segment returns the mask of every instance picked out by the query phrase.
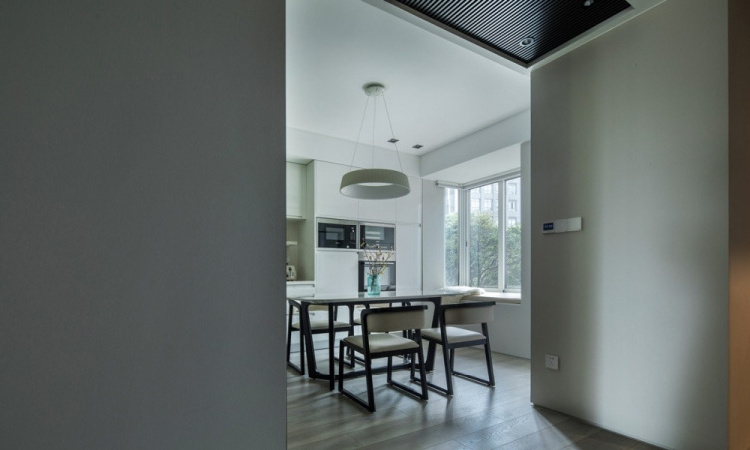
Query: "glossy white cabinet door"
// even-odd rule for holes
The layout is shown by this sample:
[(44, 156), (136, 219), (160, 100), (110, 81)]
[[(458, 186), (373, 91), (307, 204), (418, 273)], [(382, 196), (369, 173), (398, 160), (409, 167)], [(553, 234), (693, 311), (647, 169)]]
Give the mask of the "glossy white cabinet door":
[(359, 221), (368, 221), (382, 223), (394, 223), (396, 216), (396, 205), (394, 199), (388, 199), (384, 200), (359, 200)]
[(315, 290), (316, 294), (349, 294), (357, 291), (358, 287), (358, 256), (356, 251), (336, 250), (316, 250), (316, 261)]
[(397, 291), (409, 291), (422, 289), (422, 250), (421, 227), (419, 224), (396, 224), (396, 277)]
[(314, 180), (315, 187), (314, 204), (316, 217), (344, 218), (349, 219), (358, 219), (358, 200), (344, 195), (340, 193), (340, 185), (342, 176), (350, 170), (348, 166), (318, 161), (315, 161)]
[(414, 177), (409, 177), (410, 191), (408, 195), (395, 199), (396, 211), (395, 222), (400, 223), (422, 223), (422, 182), (420, 178)]
[(296, 163), (286, 162), (286, 217), (296, 219), (305, 219), (305, 199), (304, 190), (306, 174), (305, 166)]

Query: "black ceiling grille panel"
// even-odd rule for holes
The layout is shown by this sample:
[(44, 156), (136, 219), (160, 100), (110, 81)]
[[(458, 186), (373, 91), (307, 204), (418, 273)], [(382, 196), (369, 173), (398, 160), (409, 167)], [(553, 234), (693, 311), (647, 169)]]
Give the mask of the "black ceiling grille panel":
[[(527, 67), (546, 54), (617, 14), (630, 8), (630, 4), (624, 0), (593, 0), (587, 7), (584, 0), (515, 0), (511, 1), (447, 0), (385, 0), (430, 21), (458, 35), (480, 44)], [(525, 46), (520, 43), (530, 37), (534, 42)]]

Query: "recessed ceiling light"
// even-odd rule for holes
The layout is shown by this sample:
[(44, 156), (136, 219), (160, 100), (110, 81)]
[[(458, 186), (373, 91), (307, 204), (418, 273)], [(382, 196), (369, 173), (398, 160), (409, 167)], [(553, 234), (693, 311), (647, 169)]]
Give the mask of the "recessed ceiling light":
[(592, 5), (594, 2), (594, 0), (584, 0), (583, 5), (583, 6), (587, 7)]
[(392, 138), (387, 141), (390, 143), (397, 143), (399, 140), (395, 138)]
[(527, 47), (535, 43), (535, 39), (532, 37), (526, 37), (519, 42), (519, 45), (522, 47)]
[(417, 144), (412, 147), (412, 148), (416, 149), (420, 149), (423, 148), (423, 145), (419, 144)]

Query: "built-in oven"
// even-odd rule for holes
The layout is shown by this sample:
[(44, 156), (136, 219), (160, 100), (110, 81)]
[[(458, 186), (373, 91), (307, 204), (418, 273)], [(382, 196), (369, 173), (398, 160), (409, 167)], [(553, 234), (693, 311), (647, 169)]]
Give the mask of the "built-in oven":
[(358, 247), (357, 223), (353, 221), (349, 221), (333, 219), (319, 219), (317, 225), (318, 232), (317, 235), (317, 248), (340, 249), (349, 249), (356, 250)]
[(366, 290), (367, 275), (372, 273), (372, 265), (376, 264), (377, 270), (380, 274), (381, 291), (396, 291), (396, 261), (388, 261), (384, 263), (374, 263), (360, 258), (358, 274), (358, 288), (359, 292), (365, 292)]
[(384, 250), (395, 251), (395, 227), (392, 225), (369, 223), (360, 223), (360, 248), (371, 249), (379, 248)]

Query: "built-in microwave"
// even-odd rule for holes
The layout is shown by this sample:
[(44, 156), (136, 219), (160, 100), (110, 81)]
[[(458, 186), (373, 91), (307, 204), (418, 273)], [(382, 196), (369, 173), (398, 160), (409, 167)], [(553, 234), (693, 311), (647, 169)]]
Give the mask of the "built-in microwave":
[(356, 250), (358, 247), (357, 222), (332, 219), (319, 219), (317, 225), (318, 230), (317, 237), (317, 248), (343, 249), (349, 249)]
[(360, 223), (360, 248), (372, 249), (377, 248), (385, 250), (394, 251), (395, 249), (395, 229), (393, 225)]

